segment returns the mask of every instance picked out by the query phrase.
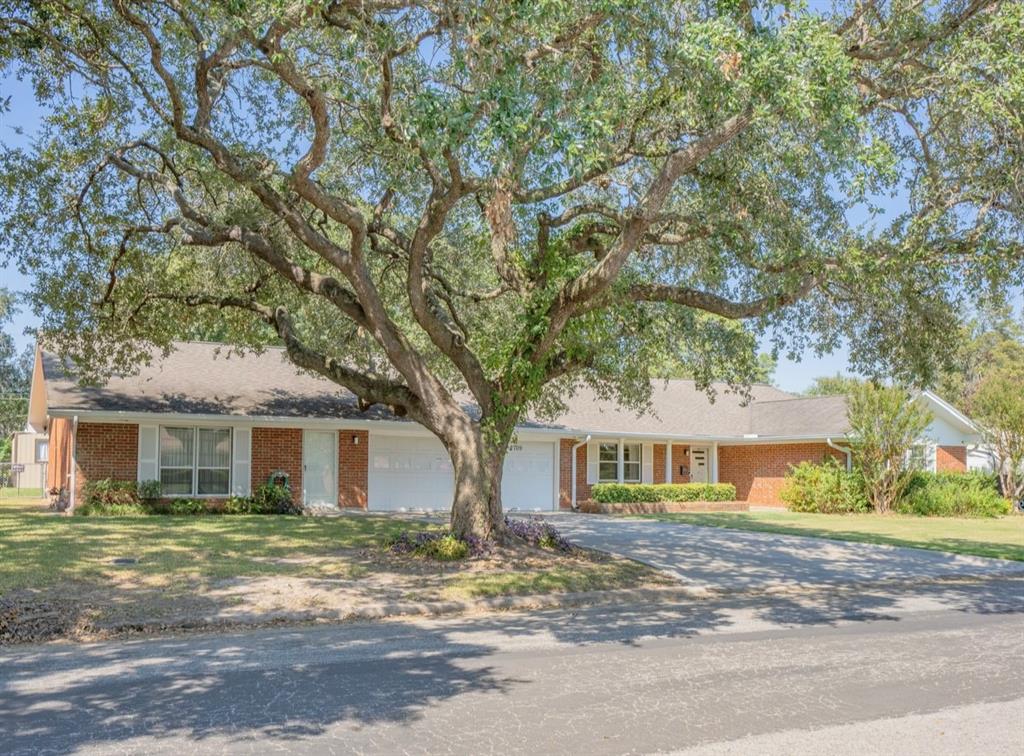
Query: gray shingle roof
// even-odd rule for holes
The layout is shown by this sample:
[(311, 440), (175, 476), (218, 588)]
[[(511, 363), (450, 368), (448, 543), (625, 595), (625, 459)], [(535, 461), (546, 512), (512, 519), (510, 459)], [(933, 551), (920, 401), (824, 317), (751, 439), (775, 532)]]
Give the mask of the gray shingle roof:
[(847, 414), (847, 405), (845, 396), (813, 397), (790, 398), (785, 400), (759, 402), (751, 406), (751, 419), (749, 432), (758, 435), (795, 436), (811, 433), (842, 438), (850, 429)]
[(745, 397), (730, 390), (726, 384), (714, 384), (715, 396), (713, 401), (690, 380), (654, 381), (649, 412), (639, 415), (633, 410), (623, 408), (610, 401), (598, 399), (590, 389), (581, 388), (571, 401), (568, 411), (557, 420), (565, 426), (593, 432), (621, 432), (694, 436), (741, 436), (749, 432), (752, 405), (760, 401), (785, 399), (791, 401), (793, 396), (771, 386), (760, 384), (751, 386), (751, 404), (745, 404)]
[[(83, 386), (66, 373), (58, 357), (44, 351), (42, 357), (48, 411), (205, 414), (260, 417), (331, 418), (370, 420), (395, 420), (386, 408), (377, 405), (365, 412), (359, 411), (354, 394), (326, 380), (297, 370), (279, 349), (267, 349), (263, 354), (238, 354), (223, 345), (182, 341), (167, 358), (156, 358), (136, 375), (114, 377), (101, 387)], [(566, 428), (577, 432), (659, 434), (696, 437), (791, 436), (842, 436), (846, 429), (844, 397), (799, 398), (767, 385), (752, 385), (750, 402), (724, 384), (716, 384), (713, 401), (689, 379), (654, 382), (649, 413), (639, 414), (597, 397), (584, 387), (571, 400), (567, 411), (552, 422), (525, 421), (524, 427)]]
[(42, 360), (47, 389), (47, 402), (50, 409), (77, 410), (298, 417), (374, 417), (373, 409), (368, 413), (359, 412), (354, 394), (323, 379), (300, 371), (288, 361), (282, 349), (269, 349), (261, 354), (238, 354), (223, 345), (198, 342), (180, 342), (166, 358), (155, 357), (151, 364), (141, 366), (138, 375), (112, 378), (101, 387), (82, 386), (66, 372), (57, 357), (44, 351)]

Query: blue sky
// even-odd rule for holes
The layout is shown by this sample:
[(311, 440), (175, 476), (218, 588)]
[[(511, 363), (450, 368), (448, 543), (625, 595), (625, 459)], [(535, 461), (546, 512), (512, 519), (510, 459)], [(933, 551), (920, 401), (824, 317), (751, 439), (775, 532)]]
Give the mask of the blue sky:
[[(9, 146), (23, 146), (29, 143), (32, 134), (43, 114), (36, 105), (31, 88), (27, 83), (9, 77), (0, 81), (0, 100), (10, 97), (10, 111), (0, 113), (0, 143)], [(848, 371), (848, 352), (844, 347), (835, 352), (820, 357), (808, 350), (801, 354), (793, 361), (781, 355), (775, 377), (775, 383), (784, 390), (798, 392), (808, 388), (815, 377)], [(34, 341), (29, 331), (38, 325), (38, 320), (24, 308), (14, 318), (10, 328), (19, 348)], [(0, 261), (0, 286), (16, 292), (26, 291), (31, 284), (24, 276), (11, 266), (4, 267)], [(895, 197), (879, 201), (890, 212), (898, 212), (905, 206), (901, 197)], [(1024, 310), (1024, 292), (1017, 291), (1015, 299), (1018, 311)]]

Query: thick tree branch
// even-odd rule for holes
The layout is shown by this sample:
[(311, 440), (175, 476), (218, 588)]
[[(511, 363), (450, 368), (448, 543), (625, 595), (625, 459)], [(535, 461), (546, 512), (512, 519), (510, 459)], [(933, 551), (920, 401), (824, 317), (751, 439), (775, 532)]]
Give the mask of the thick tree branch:
[(634, 302), (664, 302), (692, 308), (730, 319), (742, 319), (758, 317), (785, 307), (803, 298), (820, 285), (823, 279), (821, 275), (812, 275), (804, 278), (795, 285), (776, 294), (768, 295), (747, 301), (735, 301), (716, 294), (691, 288), (654, 283), (639, 283), (631, 285), (625, 295)]

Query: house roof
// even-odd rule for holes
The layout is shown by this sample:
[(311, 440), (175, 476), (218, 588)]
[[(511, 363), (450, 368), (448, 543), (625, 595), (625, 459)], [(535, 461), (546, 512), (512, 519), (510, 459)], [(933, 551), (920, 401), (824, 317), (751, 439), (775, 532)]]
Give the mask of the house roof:
[(103, 386), (83, 386), (65, 370), (61, 360), (50, 352), (42, 352), (42, 367), (46, 381), (46, 397), (49, 411), (62, 410), (139, 413), (168, 413), (290, 417), (392, 419), (391, 413), (379, 407), (360, 413), (353, 393), (320, 377), (301, 371), (288, 361), (282, 349), (269, 348), (261, 354), (234, 352), (226, 345), (203, 342), (177, 342), (168, 357), (155, 356), (149, 365), (141, 365), (137, 375), (112, 377)]
[(756, 384), (750, 387), (750, 401), (724, 384), (713, 384), (714, 396), (710, 397), (691, 380), (653, 381), (649, 410), (641, 413), (619, 406), (613, 401), (598, 398), (589, 388), (581, 387), (569, 401), (567, 411), (556, 420), (559, 424), (593, 433), (618, 433), (622, 432), (692, 436), (742, 436), (750, 432), (752, 407), (763, 401), (776, 400), (794, 401), (793, 396), (768, 385)]
[(758, 402), (751, 405), (750, 427), (748, 433), (760, 436), (799, 436), (813, 433), (828, 437), (832, 436), (843, 437), (850, 429), (847, 413), (846, 397), (841, 395), (816, 397), (789, 397), (785, 399)]
[[(359, 410), (354, 394), (320, 377), (300, 371), (288, 361), (282, 349), (269, 348), (262, 353), (239, 354), (224, 345), (199, 342), (179, 342), (167, 357), (157, 356), (134, 376), (115, 376), (102, 386), (82, 386), (55, 355), (41, 350), (37, 369), (43, 373), (47, 414), (96, 413), (136, 414), (140, 413), (222, 415), (250, 417), (397, 420), (387, 408), (377, 405), (364, 412)], [(520, 427), (562, 429), (575, 433), (612, 434), (731, 439), (842, 436), (848, 429), (843, 396), (801, 398), (764, 384), (752, 385), (749, 399), (724, 384), (713, 384), (713, 398), (689, 380), (654, 381), (649, 410), (639, 413), (598, 397), (589, 388), (582, 388), (569, 400), (566, 412), (552, 421), (525, 420)]]

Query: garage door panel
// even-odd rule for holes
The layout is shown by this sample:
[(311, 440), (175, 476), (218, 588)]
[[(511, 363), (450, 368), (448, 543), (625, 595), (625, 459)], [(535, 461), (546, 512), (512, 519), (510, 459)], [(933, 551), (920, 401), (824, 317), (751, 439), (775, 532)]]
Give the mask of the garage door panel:
[(503, 471), (502, 498), (504, 509), (533, 510), (549, 510), (553, 508), (554, 486), (554, 445), (549, 442), (522, 442), (511, 446), (505, 460)]
[(378, 510), (425, 509), (449, 509), (454, 489), (450, 459), (439, 441), (428, 437), (395, 437), (379, 436), (370, 433), (370, 466), (368, 484), (369, 509)]
[[(384, 511), (411, 509), (446, 510), (450, 508), (454, 490), (451, 461), (439, 440), (429, 437), (382, 436), (370, 433), (368, 490), (370, 510)], [(547, 442), (528, 442), (512, 445), (505, 460), (502, 491), (505, 509), (541, 510), (554, 508), (554, 444)]]

